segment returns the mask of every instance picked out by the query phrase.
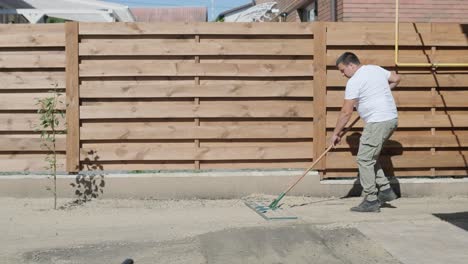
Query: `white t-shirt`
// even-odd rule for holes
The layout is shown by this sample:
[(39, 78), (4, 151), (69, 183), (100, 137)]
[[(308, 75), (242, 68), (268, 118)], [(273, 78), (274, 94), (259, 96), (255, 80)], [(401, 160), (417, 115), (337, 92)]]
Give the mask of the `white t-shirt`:
[(390, 72), (376, 65), (362, 65), (347, 82), (345, 93), (345, 100), (357, 99), (356, 108), (360, 116), (366, 123), (373, 122), (380, 122), (394, 119), (398, 117), (396, 105), (390, 89), (388, 80), (391, 74)]

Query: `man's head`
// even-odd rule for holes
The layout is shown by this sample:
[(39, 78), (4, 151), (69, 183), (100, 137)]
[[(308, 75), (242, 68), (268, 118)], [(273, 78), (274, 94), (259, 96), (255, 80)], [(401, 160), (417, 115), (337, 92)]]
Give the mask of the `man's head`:
[(357, 56), (353, 53), (349, 52), (345, 52), (337, 59), (336, 64), (336, 65), (342, 74), (348, 78), (351, 78), (354, 74), (359, 68), (360, 66), (360, 62)]

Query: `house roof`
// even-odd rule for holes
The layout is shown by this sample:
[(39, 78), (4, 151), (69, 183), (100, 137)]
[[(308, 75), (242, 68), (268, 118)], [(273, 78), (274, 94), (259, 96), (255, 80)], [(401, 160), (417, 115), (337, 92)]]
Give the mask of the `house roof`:
[(235, 7), (231, 9), (225, 11), (219, 14), (217, 18), (222, 18), (229, 15), (243, 11), (253, 6), (255, 6), (256, 2), (255, 0), (250, 1), (252, 2), (236, 7)]
[(20, 0), (0, 0), (0, 8), (5, 9), (25, 8), (33, 8), (32, 6), (24, 1)]
[(223, 17), (225, 22), (244, 22), (263, 21), (270, 18), (273, 11), (273, 8), (277, 5), (276, 1), (265, 1), (261, 3), (252, 2), (254, 3), (251, 5), (243, 5), (247, 8), (237, 8), (235, 13), (231, 11), (226, 13), (225, 15), (219, 14), (218, 19)]
[(276, 8), (280, 11), (270, 19), (275, 20), (283, 13), (285, 13), (289, 15), (292, 11), (293, 12), (297, 13), (297, 10), (300, 8), (314, 3), (314, 1), (319, 1), (317, 0), (277, 0), (277, 4)]
[(207, 7), (170, 7), (168, 8), (130, 8), (137, 22), (207, 22)]
[(93, 22), (106, 22), (115, 20), (120, 21), (133, 22), (134, 18), (128, 7), (123, 5), (103, 1), (91, 0), (21, 0), (17, 1), (11, 0), (0, 0), (0, 6), (5, 6), (3, 12), (8, 12), (8, 9), (15, 10), (24, 15), (33, 23), (37, 22), (32, 20), (38, 20), (45, 15), (78, 21)]

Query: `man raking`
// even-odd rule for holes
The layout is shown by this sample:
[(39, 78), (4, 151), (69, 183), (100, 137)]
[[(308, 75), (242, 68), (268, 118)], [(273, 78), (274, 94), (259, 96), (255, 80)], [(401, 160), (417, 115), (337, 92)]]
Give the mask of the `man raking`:
[(344, 102), (329, 144), (335, 146), (341, 141), (340, 134), (350, 119), (355, 106), (360, 116), (366, 123), (361, 137), (357, 157), (360, 179), (363, 190), (365, 196), (363, 201), (357, 206), (351, 208), (351, 211), (362, 212), (380, 212), (380, 206), (384, 203), (398, 198), (391, 188), (389, 182), (384, 173), (378, 160), (384, 143), (392, 134), (397, 127), (398, 119), (397, 109), (392, 95), (391, 90), (397, 86), (400, 81), (399, 75), (374, 65), (361, 65), (357, 56), (350, 52), (346, 52), (337, 59), (336, 64), (341, 73), (349, 79), (346, 86)]

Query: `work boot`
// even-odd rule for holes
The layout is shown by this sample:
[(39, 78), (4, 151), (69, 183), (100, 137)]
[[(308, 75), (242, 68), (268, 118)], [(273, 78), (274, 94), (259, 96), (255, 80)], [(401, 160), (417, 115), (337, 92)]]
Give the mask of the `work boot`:
[(397, 195), (393, 192), (392, 188), (388, 188), (388, 189), (381, 191), (378, 194), (378, 199), (382, 204), (386, 202), (389, 202), (393, 200), (397, 199)]
[(354, 207), (353, 207), (349, 210), (356, 212), (380, 212), (380, 204), (379, 200), (371, 201), (366, 200), (368, 199), (364, 199), (358, 206)]

